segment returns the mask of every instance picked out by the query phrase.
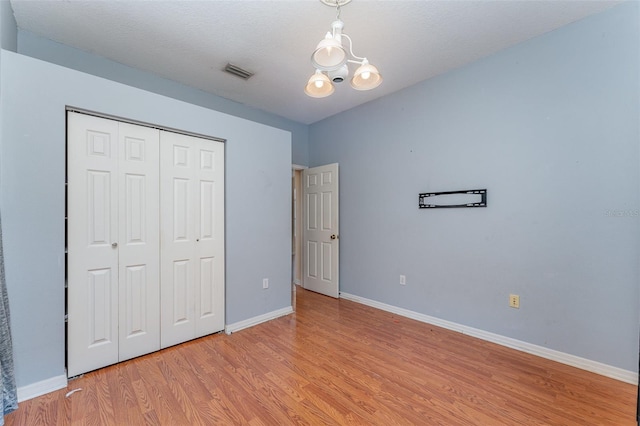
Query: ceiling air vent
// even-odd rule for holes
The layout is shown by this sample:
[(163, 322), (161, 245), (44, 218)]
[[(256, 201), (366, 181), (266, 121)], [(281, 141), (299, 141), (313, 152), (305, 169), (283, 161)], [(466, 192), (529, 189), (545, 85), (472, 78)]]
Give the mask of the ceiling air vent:
[(255, 74), (230, 63), (227, 63), (226, 67), (225, 65), (224, 71), (238, 77), (243, 78), (241, 79), (247, 80), (252, 76)]

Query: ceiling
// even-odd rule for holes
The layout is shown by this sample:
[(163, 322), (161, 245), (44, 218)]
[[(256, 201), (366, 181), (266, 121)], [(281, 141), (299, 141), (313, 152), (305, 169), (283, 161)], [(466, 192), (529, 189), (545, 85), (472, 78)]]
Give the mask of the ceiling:
[[(18, 27), (53, 40), (202, 90), (253, 107), (305, 124), (312, 123), (456, 68), (533, 37), (614, 6), (619, 1), (541, 0), (484, 0), (464, 1), (354, 0), (341, 8), (341, 17), (345, 24), (344, 32), (352, 37), (354, 54), (368, 57), (371, 64), (377, 66), (384, 78), (382, 85), (371, 91), (355, 91), (349, 85), (348, 80), (336, 86), (335, 94), (327, 98), (315, 99), (304, 95), (303, 88), (314, 70), (310, 62), (310, 55), (336, 16), (336, 9), (315, 0), (237, 0), (233, 1), (205, 0), (142, 1), (134, 0), (79, 1), (73, 0), (11, 0)], [(221, 71), (229, 61), (256, 74), (246, 81)]]

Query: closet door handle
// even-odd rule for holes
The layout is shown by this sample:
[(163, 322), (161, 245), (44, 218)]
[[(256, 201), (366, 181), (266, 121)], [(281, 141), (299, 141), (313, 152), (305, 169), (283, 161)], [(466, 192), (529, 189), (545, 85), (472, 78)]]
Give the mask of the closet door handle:
[(112, 248), (117, 248), (118, 244), (119, 243), (115, 242), (111, 244)]

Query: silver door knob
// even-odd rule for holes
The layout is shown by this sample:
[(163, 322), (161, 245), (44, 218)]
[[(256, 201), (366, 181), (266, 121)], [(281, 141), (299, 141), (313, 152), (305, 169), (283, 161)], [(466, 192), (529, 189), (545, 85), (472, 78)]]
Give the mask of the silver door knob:
[(330, 237), (331, 241), (332, 240), (338, 239), (338, 236), (336, 234), (332, 234)]
[(112, 248), (117, 248), (118, 245), (117, 242), (115, 242), (111, 244)]

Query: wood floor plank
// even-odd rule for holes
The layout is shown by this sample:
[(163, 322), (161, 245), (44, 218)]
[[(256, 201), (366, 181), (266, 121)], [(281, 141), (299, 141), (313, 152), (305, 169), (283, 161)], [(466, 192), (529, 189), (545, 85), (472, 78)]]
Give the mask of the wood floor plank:
[[(570, 425), (635, 425), (636, 387), (592, 373), (346, 300), (335, 299), (298, 289), (295, 300), (296, 313), (230, 335), (216, 334), (96, 371), (69, 382), (68, 388), (20, 403), (19, 409), (5, 417), (6, 426), (29, 425), (239, 425), (269, 426), (274, 425)], [(80, 389), (66, 397), (68, 391)]]

